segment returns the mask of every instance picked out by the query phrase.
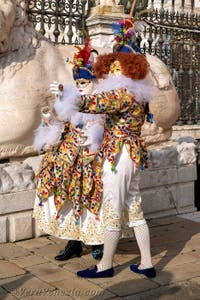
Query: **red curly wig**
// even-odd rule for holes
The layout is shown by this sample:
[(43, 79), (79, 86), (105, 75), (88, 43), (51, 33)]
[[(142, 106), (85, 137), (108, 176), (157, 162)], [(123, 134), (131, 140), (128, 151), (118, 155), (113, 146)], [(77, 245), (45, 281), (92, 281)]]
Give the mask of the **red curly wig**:
[(121, 68), (121, 70), (122, 74), (134, 80), (140, 79), (144, 79), (148, 73), (149, 69), (148, 63), (146, 59), (143, 55), (139, 54), (131, 53), (123, 53), (117, 52), (119, 53), (113, 53), (101, 55), (98, 56), (96, 62), (93, 66), (94, 71), (97, 78), (104, 78), (106, 74), (108, 74), (110, 70), (110, 66), (115, 60), (119, 61)]

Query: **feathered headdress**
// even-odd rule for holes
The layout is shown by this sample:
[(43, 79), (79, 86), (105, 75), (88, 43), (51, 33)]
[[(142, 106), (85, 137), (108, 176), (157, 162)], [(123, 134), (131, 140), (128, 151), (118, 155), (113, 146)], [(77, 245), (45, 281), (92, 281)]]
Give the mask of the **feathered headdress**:
[(74, 54), (74, 56), (72, 64), (74, 65), (73, 70), (73, 76), (74, 80), (82, 78), (88, 79), (92, 79), (96, 78), (93, 72), (94, 55), (92, 54), (94, 53), (98, 54), (98, 52), (91, 47), (90, 39), (89, 36), (86, 40), (84, 47), (82, 48), (79, 46), (75, 46), (78, 50), (78, 52)]
[(113, 52), (141, 52), (139, 47), (137, 46), (136, 41), (136, 33), (141, 30), (141, 22), (134, 22), (132, 19), (128, 18), (129, 19), (124, 19), (120, 20), (118, 24), (112, 24), (112, 28), (114, 35), (114, 39), (116, 43), (113, 47)]

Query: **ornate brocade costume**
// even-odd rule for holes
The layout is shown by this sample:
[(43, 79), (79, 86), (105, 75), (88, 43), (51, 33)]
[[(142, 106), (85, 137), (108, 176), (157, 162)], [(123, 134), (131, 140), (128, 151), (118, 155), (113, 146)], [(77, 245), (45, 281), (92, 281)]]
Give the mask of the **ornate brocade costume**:
[[(98, 181), (98, 191), (94, 186), (93, 172), (92, 165), (96, 153), (88, 146), (83, 145), (87, 139), (88, 129), (97, 129), (103, 133), (104, 125), (104, 116), (97, 116), (81, 113), (81, 115), (85, 115), (83, 124), (77, 121), (77, 127), (71, 123), (66, 122), (61, 141), (58, 146), (51, 147), (43, 156), (37, 176), (37, 188), (36, 199), (33, 216), (36, 218), (39, 228), (49, 234), (66, 239), (80, 240), (90, 244), (102, 244), (103, 231), (100, 233), (101, 228), (97, 228), (95, 216), (99, 209), (101, 204), (102, 194), (102, 181)], [(91, 143), (97, 142), (92, 135), (89, 138)], [(93, 230), (97, 234), (91, 234)]]
[[(107, 114), (104, 129), (104, 137), (100, 147), (95, 156), (91, 156), (82, 148), (76, 146), (78, 145), (76, 137), (77, 133), (72, 137), (71, 144), (63, 140), (59, 159), (66, 169), (65, 178), (59, 176), (59, 169), (57, 172), (57, 178), (62, 178), (63, 182), (57, 186), (63, 191), (56, 199), (63, 201), (63, 204), (59, 212), (61, 218), (55, 219), (56, 211), (53, 197), (49, 196), (48, 201), (44, 201), (42, 206), (35, 207), (35, 215), (38, 221), (39, 227), (46, 232), (58, 237), (67, 239), (80, 240), (87, 244), (102, 244), (104, 240), (104, 230), (105, 226), (118, 230), (122, 226), (122, 237), (133, 236), (133, 231), (128, 229), (136, 221), (144, 219), (141, 207), (141, 200), (139, 190), (138, 170), (147, 166), (147, 153), (144, 141), (140, 137), (140, 130), (145, 118), (144, 106), (141, 99), (138, 103), (135, 95), (126, 88), (119, 87), (113, 91), (110, 91), (90, 96), (82, 96), (79, 107), (82, 112), (94, 114)], [(134, 183), (128, 196), (121, 201), (126, 201), (122, 214), (119, 213), (121, 205), (119, 198), (118, 179), (124, 181), (125, 175), (120, 173), (123, 164), (127, 165), (130, 174), (134, 174)], [(79, 222), (76, 223), (76, 219), (72, 207), (72, 203), (76, 203), (75, 199), (79, 197), (80, 188), (83, 188), (83, 195), (89, 195), (86, 202), (82, 201), (82, 207), (77, 211), (79, 216)], [(66, 201), (70, 198), (62, 184), (69, 183), (68, 188), (72, 193), (74, 201)], [(84, 186), (79, 184), (83, 178), (79, 176), (83, 170), (81, 166), (85, 165)], [(116, 189), (109, 184), (114, 180), (116, 183)], [(92, 194), (95, 195), (93, 205), (91, 199)], [(118, 178), (110, 179), (118, 173)], [(103, 184), (103, 200), (102, 197), (102, 182)], [(124, 194), (127, 188), (124, 184)], [(73, 176), (69, 177), (72, 169)], [(74, 131), (68, 128), (68, 132)], [(64, 166), (68, 162), (69, 166)], [(96, 195), (92, 193), (96, 190)], [(64, 195), (62, 200), (60, 195)], [(99, 218), (94, 217), (98, 214)], [(43, 164), (45, 167), (45, 158)], [(80, 129), (74, 128), (75, 131)]]
[(136, 168), (144, 169), (147, 165), (147, 152), (144, 140), (140, 136), (142, 124), (143, 125), (145, 117), (144, 104), (136, 102), (135, 96), (129, 93), (127, 89), (122, 88), (117, 90), (99, 94), (96, 96), (82, 96), (80, 107), (81, 111), (92, 113), (105, 113), (108, 115), (106, 119), (104, 136), (102, 144), (96, 158), (96, 159), (101, 166), (106, 158), (110, 162), (114, 172), (115, 161), (124, 144), (130, 156), (130, 157), (134, 163)]
[[(95, 153), (90, 151), (89, 148), (83, 145), (87, 137), (84, 136), (84, 132), (82, 128), (76, 127), (70, 123), (66, 123), (64, 132), (62, 135), (62, 140), (60, 144), (45, 153), (41, 163), (39, 171), (37, 175), (38, 180), (37, 195), (40, 200), (47, 200), (50, 195), (53, 194), (56, 209), (58, 213), (56, 217), (59, 217), (59, 212), (65, 201), (71, 201), (73, 204), (73, 209), (75, 217), (78, 221), (79, 216), (83, 213), (84, 207), (90, 210), (94, 215), (99, 209), (100, 205), (100, 201), (102, 197), (102, 186), (100, 179), (98, 183), (99, 190), (94, 189), (92, 163), (94, 159)], [(97, 117), (98, 125), (103, 127), (103, 119)], [(95, 122), (87, 120), (86, 124), (84, 124), (84, 127), (88, 126), (88, 123)]]

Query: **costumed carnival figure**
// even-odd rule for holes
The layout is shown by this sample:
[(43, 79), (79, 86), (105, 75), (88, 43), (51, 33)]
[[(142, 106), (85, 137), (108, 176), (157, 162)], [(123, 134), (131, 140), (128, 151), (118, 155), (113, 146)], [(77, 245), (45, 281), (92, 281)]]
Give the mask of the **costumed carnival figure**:
[[(69, 240), (67, 246), (54, 258), (58, 260), (65, 260), (75, 255), (80, 256), (82, 249), (81, 241), (92, 246), (92, 253), (94, 258), (98, 259), (102, 257), (103, 249), (103, 237), (102, 230), (96, 219), (102, 196), (102, 187), (98, 190), (95, 189), (93, 177), (92, 163), (94, 159), (95, 153), (101, 144), (104, 130), (104, 123), (105, 119), (103, 115), (86, 114), (74, 110), (74, 106), (69, 104), (72, 99), (76, 99), (85, 94), (91, 94), (95, 87), (96, 81), (92, 66), (94, 61), (94, 51), (91, 47), (89, 39), (87, 39), (83, 49), (77, 46), (79, 51), (74, 55), (73, 64), (73, 77), (77, 86), (69, 86), (68, 89), (55, 82), (51, 85), (51, 90), (55, 97), (54, 108), (58, 118), (52, 113), (48, 107), (43, 109), (42, 114), (42, 122), (35, 134), (34, 147), (39, 151), (45, 151), (37, 176), (37, 190), (33, 216), (34, 216), (40, 229), (47, 233), (60, 238)], [(102, 185), (99, 182), (98, 188)]]
[(135, 37), (135, 30), (133, 22), (129, 19), (119, 21), (119, 24), (114, 26), (116, 43), (114, 47), (113, 53), (98, 56), (96, 63), (94, 65), (95, 75), (99, 78), (105, 79), (97, 85), (95, 94), (88, 96), (81, 96), (79, 102), (76, 102), (77, 108), (82, 112), (97, 114), (101, 113), (106, 115), (105, 129), (103, 141), (95, 159), (94, 170), (94, 180), (98, 183), (98, 179), (101, 175), (103, 183), (103, 198), (101, 211), (99, 211), (100, 222), (102, 219), (101, 215), (104, 211), (104, 253), (102, 258), (97, 266), (77, 272), (78, 276), (86, 278), (110, 277), (114, 276), (113, 259), (119, 239), (123, 231), (127, 226), (134, 233), (141, 253), (141, 260), (140, 264), (132, 264), (130, 267), (131, 271), (141, 274), (147, 277), (156, 277), (156, 271), (152, 264), (150, 245), (150, 236), (148, 226), (144, 217), (141, 205), (141, 197), (139, 189), (139, 181), (140, 171), (147, 167), (147, 150), (144, 141), (141, 137), (141, 128), (144, 122), (146, 115), (146, 105), (153, 97), (156, 91), (148, 75), (149, 69), (148, 63), (144, 55), (135, 52), (132, 47), (132, 41)]

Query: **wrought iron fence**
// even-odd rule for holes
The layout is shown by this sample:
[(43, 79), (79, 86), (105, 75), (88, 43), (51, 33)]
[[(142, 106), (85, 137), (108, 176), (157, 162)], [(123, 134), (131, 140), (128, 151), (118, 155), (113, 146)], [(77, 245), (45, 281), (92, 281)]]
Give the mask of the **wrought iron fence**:
[[(191, 0), (190, 5), (185, 6), (185, 0), (137, 0), (136, 13), (135, 17), (146, 22), (147, 26), (145, 26), (142, 34), (138, 35), (137, 41), (143, 52), (158, 56), (163, 61), (168, 65), (174, 80), (181, 102), (181, 114), (177, 124), (200, 124), (200, 14), (195, 11), (195, 1)], [(85, 0), (62, 0), (58, 1), (54, 0), (26, 0), (27, 6), (27, 12), (38, 30), (56, 43), (82, 43), (84, 38), (84, 31), (86, 27), (85, 21), (87, 17), (87, 12), (90, 7), (94, 5), (94, 0), (87, 1)], [(126, 14), (128, 14), (133, 0), (122, 0), (118, 3), (124, 5)]]
[(176, 11), (175, 9), (176, 1), (174, 0), (168, 1), (168, 8), (164, 8), (164, 0), (160, 1), (160, 2), (160, 7), (154, 7), (154, 1), (152, 1), (148, 7), (150, 9), (143, 12), (140, 12), (139, 19), (144, 20), (147, 24), (143, 33), (138, 37), (138, 41), (144, 53), (148, 52), (149, 54), (156, 55), (168, 65), (174, 80), (181, 102), (181, 114), (177, 124), (200, 124), (200, 14), (194, 12), (194, 1), (191, 0), (190, 7), (185, 7), (185, 1), (178, 1), (181, 5), (180, 10)]
[[(192, 0), (186, 5), (184, 0), (170, 0), (166, 1), (164, 0), (158, 1), (138, 0), (135, 17), (146, 22), (147, 26), (145, 26), (144, 31), (137, 37), (137, 41), (143, 53), (148, 53), (152, 55), (156, 55), (167, 64), (170, 70), (181, 101), (181, 114), (176, 124), (200, 124), (200, 15), (195, 9), (195, 2)], [(130, 8), (130, 1), (124, 1), (125, 8), (128, 14)], [(200, 4), (199, 6), (199, 13), (200, 11)]]
[(33, 22), (37, 30), (44, 35), (50, 40), (55, 43), (70, 44), (82, 44), (84, 40), (84, 30), (86, 30), (86, 25), (85, 21), (87, 17), (86, 9), (88, 8), (88, 1), (86, 0), (25, 0), (26, 4), (26, 10), (30, 20)]

